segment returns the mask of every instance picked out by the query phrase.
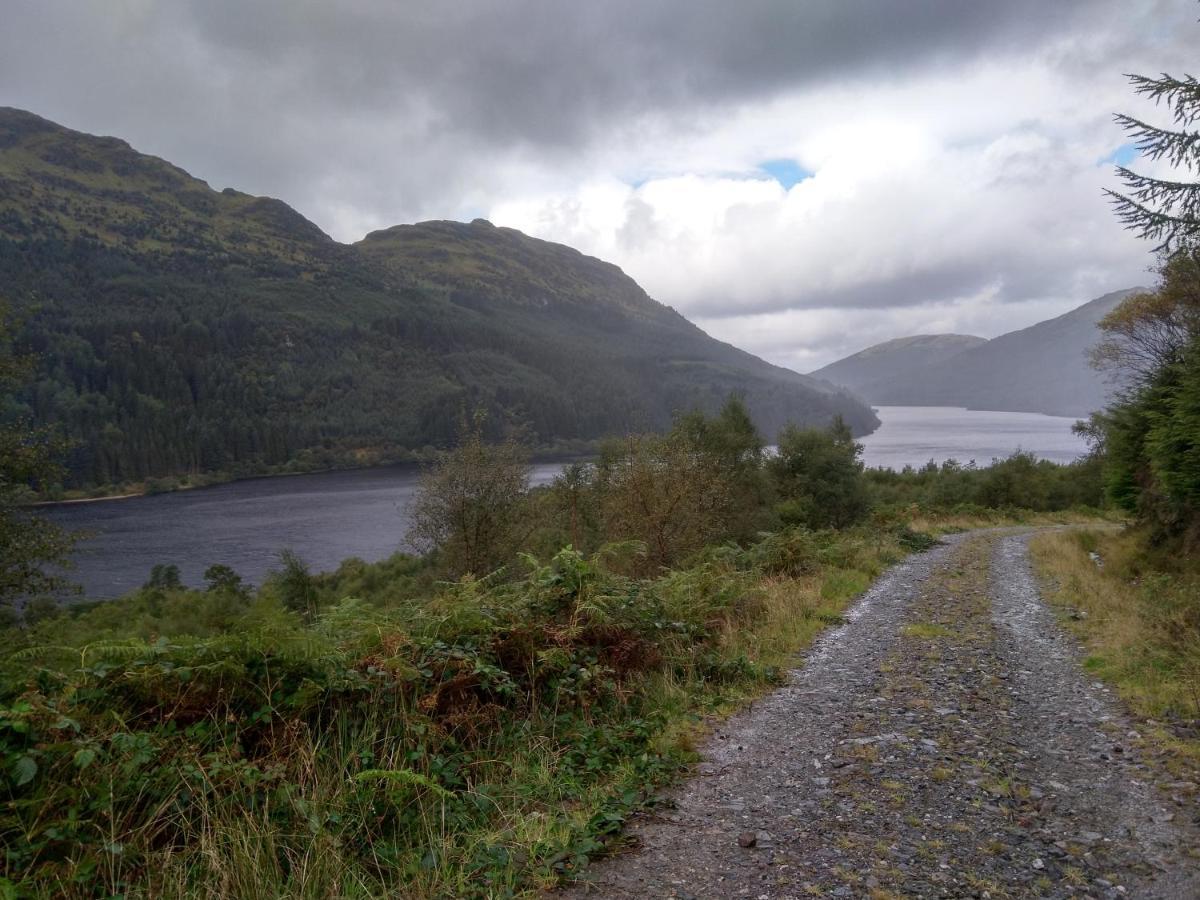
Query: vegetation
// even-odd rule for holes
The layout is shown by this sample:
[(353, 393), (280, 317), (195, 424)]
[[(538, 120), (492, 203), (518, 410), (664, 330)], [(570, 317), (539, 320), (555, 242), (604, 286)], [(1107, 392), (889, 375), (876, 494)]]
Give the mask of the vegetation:
[(715, 412), (728, 392), (741, 391), (758, 425), (772, 433), (788, 421), (822, 426), (840, 413), (859, 434), (878, 424), (866, 405), (833, 387), (778, 368), (712, 339), (672, 310), (655, 302), (614, 266), (489, 223), (434, 222), (377, 232), (355, 245), (339, 245), (281, 201), (216, 190), (165, 162), (137, 153), (121, 141), (78, 134), (18, 110), (0, 110), (0, 285), (24, 316), (19, 339), (35, 356), (33, 379), (0, 407), (0, 417), (56, 425), (71, 443), (61, 488), (135, 484), (156, 490), (223, 477), (433, 458), (456, 439), (459, 409), (484, 408), (489, 441), (523, 425), (536, 449), (577, 452), (612, 434), (668, 428), (676, 411), (695, 408)]
[[(1120, 169), (1131, 190), (1131, 197), (1115, 196), (1121, 218), (1131, 229), (1161, 242), (1160, 282), (1156, 290), (1129, 298), (1100, 323), (1107, 337), (1095, 353), (1095, 363), (1123, 378), (1129, 387), (1103, 415), (1094, 417), (1088, 430), (1105, 462), (1106, 487), (1112, 502), (1136, 515), (1153, 543), (1172, 542), (1188, 553), (1200, 546), (1200, 222), (1197, 218), (1200, 183), (1157, 181)], [(1200, 118), (1200, 94), (1194, 78), (1175, 79), (1164, 75), (1161, 79), (1133, 78), (1138, 91), (1168, 105), (1182, 131), (1160, 130), (1128, 116), (1117, 117), (1139, 140), (1138, 148), (1151, 159), (1165, 159), (1194, 177), (1200, 175), (1200, 158), (1196, 152), (1197, 132), (1185, 130)]]
[(828, 431), (788, 427), (780, 434), (777, 453), (770, 461), (770, 469), (782, 498), (777, 512), (785, 524), (815, 528), (848, 526), (862, 519), (868, 507), (867, 491), (862, 479), (861, 447), (854, 442), (850, 430), (838, 419)]
[[(709, 551), (686, 568), (636, 579), (611, 570), (605, 552), (589, 558), (568, 548), (544, 563), (529, 556), (506, 577), (447, 583), (425, 598), (396, 600), (388, 588), (351, 599), (327, 600), (371, 581), (374, 567), (356, 567), (315, 581), (316, 615), (300, 610), (274, 582), (249, 599), (216, 579), (208, 592), (149, 586), (126, 600), (72, 610), (7, 634), (1, 733), (8, 798), (0, 822), (8, 852), (5, 875), (25, 893), (54, 896), (128, 893), (170, 897), (204, 889), (222, 894), (496, 896), (557, 879), (606, 846), (648, 787), (670, 776), (686, 761), (696, 718), (772, 683), (779, 668), (900, 550), (892, 538), (882, 545), (851, 534), (789, 532), (754, 545)], [(378, 568), (422, 564), (398, 559)]]
[[(30, 491), (58, 477), (56, 458), (59, 443), (51, 430), (34, 426), (24, 419), (14, 417), (6, 421), (0, 417), (0, 608), (31, 595), (44, 594), (62, 590), (66, 584), (53, 570), (67, 563), (72, 541), (62, 529), (31, 514), (20, 506)], [(26, 376), (30, 363), (13, 353), (10, 320), (7, 309), (0, 305), (0, 396), (7, 396)]]
[[(1125, 183), (1127, 194), (1108, 191), (1120, 220), (1144, 238), (1159, 241), (1158, 249), (1169, 252), (1195, 245), (1200, 235), (1200, 183), (1170, 180), (1141, 175), (1121, 165), (1117, 171)], [(1200, 132), (1193, 128), (1200, 119), (1200, 82), (1193, 76), (1178, 78), (1165, 74), (1155, 78), (1138, 75), (1129, 76), (1136, 92), (1167, 108), (1174, 121), (1175, 129), (1154, 126), (1130, 115), (1118, 114), (1115, 119), (1133, 138), (1140, 153), (1151, 160), (1165, 160), (1173, 167), (1194, 173), (1200, 170)]]
[(455, 577), (470, 573), (487, 573), (503, 565), (519, 548), (520, 539), (518, 510), (524, 502), (529, 483), (527, 452), (512, 438), (499, 446), (488, 446), (483, 438), (483, 415), (477, 413), (472, 422), (463, 421), (460, 427), (460, 444), (454, 451), (444, 454), (439, 464), (427, 471), (410, 512), (412, 523), (409, 534), (410, 543), (419, 551), (431, 552), (437, 549), (443, 567)]
[(1037, 459), (1033, 454), (1018, 451), (1004, 460), (995, 460), (986, 468), (950, 460), (940, 465), (932, 462), (918, 469), (907, 468), (899, 472), (884, 469), (868, 470), (867, 477), (876, 509), (894, 514), (907, 509), (918, 515), (985, 515), (999, 510), (1014, 516), (1026, 511), (1046, 513), (1072, 509), (1100, 512), (1105, 505), (1102, 475), (1103, 459), (1094, 455), (1067, 465)]
[(1200, 570), (1195, 559), (1148, 547), (1137, 531), (1086, 530), (1042, 533), (1030, 545), (1039, 572), (1052, 587), (1048, 598), (1062, 610), (1064, 622), (1081, 637), (1087, 649), (1086, 668), (1114, 684), (1136, 713), (1156, 723), (1158, 737), (1180, 752), (1182, 759), (1200, 763), (1200, 739), (1194, 727), (1200, 719), (1200, 605)]
[[(0, 830), (7, 852), (0, 875), (21, 895), (38, 896), (251, 896), (508, 896), (553, 883), (614, 845), (626, 815), (686, 765), (703, 718), (771, 686), (797, 652), (889, 563), (936, 540), (908, 523), (941, 510), (980, 511), (987, 499), (1029, 498), (1047, 510), (1076, 497), (1056, 484), (1085, 480), (1086, 468), (1048, 467), (1019, 458), (998, 464), (1011, 481), (1043, 479), (1020, 494), (997, 491), (985, 471), (946, 466), (886, 475), (864, 471), (844, 425), (820, 432), (789, 429), (778, 457), (769, 457), (743, 403), (734, 397), (715, 416), (682, 415), (669, 432), (614, 442), (595, 464), (573, 466), (550, 487), (521, 493), (523, 469), (513, 448), (486, 445), (477, 420), (429, 475), (421, 501), (436, 550), (371, 564), (349, 559), (334, 573), (315, 574), (293, 553), (257, 592), (223, 566), (208, 570), (205, 591), (184, 589), (168, 566), (157, 569), (143, 589), (119, 601), (47, 609), (0, 633)], [(818, 522), (816, 497), (832, 480), (855, 500), (836, 506), (837, 531)]]
[[(1149, 178), (1120, 167), (1128, 194), (1111, 193), (1120, 219), (1141, 236), (1158, 241), (1160, 282), (1154, 290), (1129, 296), (1099, 323), (1105, 337), (1093, 353), (1093, 362), (1124, 386), (1114, 402), (1080, 428), (1094, 443), (1089, 467), (1099, 472), (1107, 500), (1135, 518), (1133, 529), (1094, 531), (1040, 534), (1032, 543), (1034, 559), (1068, 625), (1079, 634), (1089, 652), (1085, 666), (1113, 683), (1136, 712), (1149, 720), (1149, 734), (1177, 751), (1176, 762), (1193, 767), (1200, 757), (1196, 726), (1200, 717), (1200, 570), (1196, 563), (1200, 542), (1200, 221), (1197, 217), (1200, 183)], [(1132, 76), (1136, 91), (1168, 106), (1179, 130), (1161, 129), (1124, 114), (1116, 118), (1136, 138), (1139, 151), (1152, 160), (1164, 159), (1193, 177), (1200, 173), (1196, 131), (1188, 130), (1200, 117), (1200, 91), (1194, 78)]]
[[(395, 452), (435, 457), (416, 504), (413, 544), (424, 553), (315, 573), (293, 552), (256, 591), (225, 566), (207, 570), (204, 590), (184, 589), (173, 566), (157, 566), (142, 589), (114, 603), (28, 604), (21, 621), (0, 629), (0, 894), (22, 896), (513, 896), (551, 885), (617, 845), (623, 819), (687, 764), (703, 719), (775, 684), (793, 656), (890, 562), (935, 544), (939, 527), (1099, 510), (1109, 497), (1143, 525), (1121, 536), (1096, 531), (1039, 538), (1034, 553), (1091, 649), (1090, 668), (1116, 682), (1138, 710), (1179, 731), (1200, 714), (1199, 582), (1188, 560), (1200, 532), (1200, 393), (1196, 251), (1181, 248), (1165, 259), (1159, 290), (1127, 301), (1108, 317), (1100, 357), (1130, 379), (1128, 393), (1089, 425), (1094, 454), (1067, 467), (1019, 453), (985, 468), (950, 462), (901, 471), (865, 470), (852, 428), (834, 415), (862, 413), (837, 395), (797, 392), (798, 383), (714, 345), (602, 264), (482, 223), (390, 229), (351, 249), (334, 244), (281, 204), (208, 188), (117, 143), (75, 135), (20, 113), (0, 122), (0, 271), (27, 302), (22, 339), (41, 355), (33, 386), (4, 401), (0, 485), (0, 538), (25, 568), (3, 569), (8, 597), (38, 593), (65, 544), (20, 544), (13, 498), (50, 472), (51, 436), (27, 425), (33, 415), (56, 420), (80, 442), (69, 462), (77, 482), (379, 459)], [(527, 490), (527, 452), (496, 439), (523, 426), (536, 442), (627, 433), (544, 489)], [(772, 455), (755, 423), (795, 415), (828, 428), (782, 427)], [(467, 407), (486, 412), (465, 424), (445, 417)], [(8, 339), (0, 363), (15, 373)]]

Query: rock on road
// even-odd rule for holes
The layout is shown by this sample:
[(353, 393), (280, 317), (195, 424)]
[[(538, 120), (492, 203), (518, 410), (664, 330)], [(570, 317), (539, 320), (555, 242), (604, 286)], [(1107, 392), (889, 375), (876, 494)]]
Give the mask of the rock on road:
[(787, 685), (725, 722), (706, 745), (698, 774), (669, 795), (668, 807), (639, 818), (630, 829), (638, 849), (590, 867), (584, 881), (565, 891), (569, 897), (788, 898), (821, 897), (1200, 897), (1200, 868), (1194, 785), (1169, 783), (1141, 750), (1143, 741), (1108, 689), (1086, 677), (1076, 647), (1041, 601), (1026, 549), (1030, 532), (1009, 530), (953, 536), (945, 544), (896, 566), (853, 606), (845, 624), (820, 638)]

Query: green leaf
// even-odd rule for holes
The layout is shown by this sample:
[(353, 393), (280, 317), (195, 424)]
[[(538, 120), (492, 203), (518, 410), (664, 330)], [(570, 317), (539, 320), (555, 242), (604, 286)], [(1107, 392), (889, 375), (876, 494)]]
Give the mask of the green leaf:
[(12, 769), (15, 782), (17, 786), (22, 786), (30, 782), (35, 776), (38, 770), (38, 766), (35, 760), (29, 756), (21, 756), (13, 765)]
[(82, 748), (74, 754), (74, 765), (81, 770), (93, 763), (97, 755), (95, 750), (91, 748)]

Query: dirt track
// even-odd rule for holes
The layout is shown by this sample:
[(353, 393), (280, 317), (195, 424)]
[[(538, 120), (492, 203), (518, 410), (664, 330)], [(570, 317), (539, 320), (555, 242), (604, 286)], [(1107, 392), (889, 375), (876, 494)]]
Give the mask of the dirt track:
[(1170, 782), (1141, 751), (1142, 739), (1107, 689), (1085, 676), (1075, 647), (1042, 603), (1027, 558), (1028, 531), (963, 534), (894, 568), (852, 608), (847, 623), (822, 637), (786, 686), (725, 723), (709, 742), (697, 776), (669, 795), (674, 806), (640, 818), (631, 831), (639, 849), (592, 867), (589, 882), (565, 892), (572, 897), (788, 898), (793, 897), (1200, 897), (1200, 853), (1195, 784)]

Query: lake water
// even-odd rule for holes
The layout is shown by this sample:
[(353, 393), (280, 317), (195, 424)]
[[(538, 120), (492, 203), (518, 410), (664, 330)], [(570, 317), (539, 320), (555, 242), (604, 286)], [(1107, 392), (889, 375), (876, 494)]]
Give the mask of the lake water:
[[(95, 535), (79, 544), (73, 577), (91, 598), (115, 597), (144, 583), (155, 563), (176, 564), (186, 585), (201, 586), (203, 570), (216, 562), (230, 566), (251, 583), (258, 584), (276, 563), (278, 550), (290, 547), (316, 571), (329, 570), (351, 555), (375, 562), (400, 549), (407, 526), (406, 508), (416, 488), (420, 471), (411, 465), (244, 481), (198, 490), (129, 499), (49, 507), (43, 513), (65, 526)], [(1069, 431), (1074, 420), (1033, 414), (986, 412), (947, 408), (880, 407), (881, 428), (863, 440), (866, 464), (898, 468), (951, 458), (984, 465), (1019, 448), (1056, 461), (1073, 460), (1087, 448)], [(533, 484), (549, 483), (560, 469), (560, 464), (541, 464), (534, 468)]]
[[(259, 584), (276, 563), (279, 550), (292, 548), (315, 571), (330, 571), (349, 556), (377, 562), (401, 549), (409, 522), (405, 511), (418, 485), (420, 468), (412, 465), (246, 480), (203, 489), (116, 500), (47, 507), (42, 513), (65, 526), (94, 534), (79, 544), (75, 556), (76, 567), (68, 576), (83, 586), (88, 598), (110, 598), (144, 584), (154, 564), (177, 564), (184, 584), (202, 587), (204, 570), (216, 562), (230, 566), (252, 584)], [(541, 464), (534, 466), (532, 484), (547, 484), (561, 471), (561, 464)]]
[(877, 407), (881, 425), (874, 433), (859, 440), (864, 446), (863, 458), (868, 466), (900, 469), (907, 465), (918, 467), (932, 459), (939, 463), (952, 459), (965, 464), (974, 460), (980, 467), (1010, 455), (1018, 449), (1031, 452), (1040, 458), (1062, 463), (1069, 462), (1085, 454), (1088, 450), (1085, 440), (1071, 432), (1076, 419), (1031, 413), (982, 411), (948, 407)]

